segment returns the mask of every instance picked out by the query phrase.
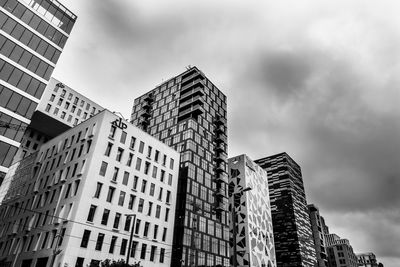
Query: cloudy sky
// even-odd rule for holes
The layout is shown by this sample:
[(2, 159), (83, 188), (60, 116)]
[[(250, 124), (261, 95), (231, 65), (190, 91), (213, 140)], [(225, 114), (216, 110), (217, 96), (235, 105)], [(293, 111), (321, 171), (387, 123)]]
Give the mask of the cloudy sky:
[(196, 65), (228, 96), (229, 156), (245, 153), (254, 159), (284, 151), (288, 152), (302, 167), (308, 202), (318, 205), (332, 232), (349, 239), (356, 252), (372, 251), (387, 267), (400, 267), (400, 36), (399, 1), (328, 1), (322, 0), (306, 1), (188, 1), (88, 0), (62, 0), (79, 17), (53, 76), (113, 111), (119, 111), (128, 119), (134, 98), (148, 91), (163, 81), (184, 71), (187, 65)]

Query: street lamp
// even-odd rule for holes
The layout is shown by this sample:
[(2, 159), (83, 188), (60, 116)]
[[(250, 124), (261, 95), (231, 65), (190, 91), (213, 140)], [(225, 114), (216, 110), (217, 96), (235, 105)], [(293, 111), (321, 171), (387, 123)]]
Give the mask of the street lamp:
[[(235, 200), (237, 195), (238, 197), (239, 195), (239, 201), (245, 191), (246, 192), (252, 190), (252, 188), (251, 187), (247, 187), (242, 190), (238, 192), (234, 193), (232, 193), (232, 209), (233, 233), (233, 266), (236, 267), (238, 266), (237, 261), (237, 254), (236, 233), (237, 222), (236, 217), (237, 219)], [(239, 203), (240, 205), (240, 200)]]
[(126, 266), (129, 266), (129, 260), (131, 252), (131, 249), (132, 241), (134, 230), (136, 218), (136, 214), (125, 214), (126, 217), (133, 217), (131, 230), (129, 242), (128, 247), (128, 251), (126, 259)]

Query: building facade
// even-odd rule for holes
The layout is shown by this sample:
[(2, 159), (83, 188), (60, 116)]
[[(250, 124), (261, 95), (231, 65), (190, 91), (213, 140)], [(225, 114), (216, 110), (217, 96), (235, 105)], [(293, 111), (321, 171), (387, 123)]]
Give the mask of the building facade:
[(174, 247), (172, 251), (172, 266), (229, 266), (229, 225), (227, 189), (227, 158), (226, 97), (197, 67), (191, 67), (181, 74), (168, 80), (146, 94), (135, 100), (131, 119), (133, 124), (138, 125), (144, 130), (181, 153), (181, 161), (178, 188), (178, 198), (175, 225)]
[(358, 266), (369, 267), (378, 267), (378, 263), (375, 254), (371, 252), (366, 252), (368, 253), (358, 253), (356, 254), (358, 262)]
[(285, 152), (254, 161), (267, 171), (272, 213), (275, 246), (277, 266), (310, 266), (314, 267), (316, 264), (316, 256), (311, 228), (302, 176), (300, 166)]
[(268, 185), (267, 172), (251, 160), (245, 155), (242, 155), (228, 159), (229, 187), (229, 209), (232, 215), (230, 226), (231, 238), (231, 266), (276, 267), (275, 252), (270, 202)]
[[(131, 264), (140, 261), (142, 266), (170, 266), (173, 235), (177, 184), (179, 168), (179, 153), (109, 111), (105, 110), (42, 145), (37, 152), (14, 164), (7, 175), (14, 174), (13, 184), (8, 187), (0, 208), (0, 257), (4, 264), (19, 266), (54, 266), (78, 266), (97, 265), (101, 259), (125, 259), (129, 252)], [(129, 243), (131, 230), (133, 234), (133, 241), (131, 247)]]
[(7, 171), (20, 144), (25, 127), (29, 124), (33, 113), (36, 108), (65, 45), (76, 19), (75, 15), (58, 2), (54, 0), (2, 0), (0, 4), (0, 119), (0, 184)]
[(324, 218), (320, 215), (318, 207), (313, 204), (308, 204), (308, 211), (310, 219), (311, 227), (315, 246), (317, 263), (317, 267), (327, 267), (328, 265), (325, 236), (329, 233), (328, 228), (325, 224)]
[(358, 266), (357, 257), (354, 252), (352, 247), (347, 239), (341, 239), (338, 235), (334, 234), (327, 234), (326, 237), (327, 245), (328, 267), (354, 267)]
[(28, 126), (23, 135), (20, 146), (13, 161), (16, 162), (36, 151), (43, 143), (66, 131), (103, 110), (104, 108), (56, 79), (51, 78), (34, 113)]

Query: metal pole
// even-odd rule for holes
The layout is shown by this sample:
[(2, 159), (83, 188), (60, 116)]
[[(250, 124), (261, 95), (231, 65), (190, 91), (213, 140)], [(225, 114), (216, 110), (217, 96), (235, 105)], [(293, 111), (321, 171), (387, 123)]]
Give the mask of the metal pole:
[(135, 224), (136, 218), (136, 214), (131, 214), (133, 215), (127, 215), (125, 216), (130, 217), (132, 216), (133, 218), (131, 230), (129, 242), (128, 246), (128, 250), (126, 260), (126, 266), (128, 267), (129, 265), (129, 260), (131, 252), (131, 248), (133, 236)]
[(233, 266), (236, 267), (237, 267), (237, 252), (236, 235), (237, 235), (236, 230), (237, 223), (236, 220), (236, 211), (235, 202), (235, 198), (237, 194), (233, 193), (233, 202), (232, 209), (233, 233)]

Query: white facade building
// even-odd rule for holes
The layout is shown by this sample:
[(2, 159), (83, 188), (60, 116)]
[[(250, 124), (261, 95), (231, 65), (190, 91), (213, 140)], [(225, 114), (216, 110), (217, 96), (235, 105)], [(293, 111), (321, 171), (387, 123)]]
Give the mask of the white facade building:
[(232, 216), (230, 228), (233, 245), (230, 250), (231, 254), (232, 266), (276, 267), (276, 263), (274, 241), (268, 185), (267, 172), (251, 160), (245, 155), (242, 155), (228, 159), (230, 209)]
[[(14, 178), (8, 188), (0, 208), (0, 259), (16, 266), (50, 266), (53, 259), (56, 266), (82, 266), (97, 264), (99, 260), (112, 259), (126, 259), (132, 223), (134, 220), (134, 232), (130, 263), (141, 261), (141, 266), (170, 266), (171, 257), (179, 159), (179, 153), (109, 111), (105, 110), (42, 145), (36, 153), (13, 165)], [(60, 249), (60, 254), (53, 253)]]

